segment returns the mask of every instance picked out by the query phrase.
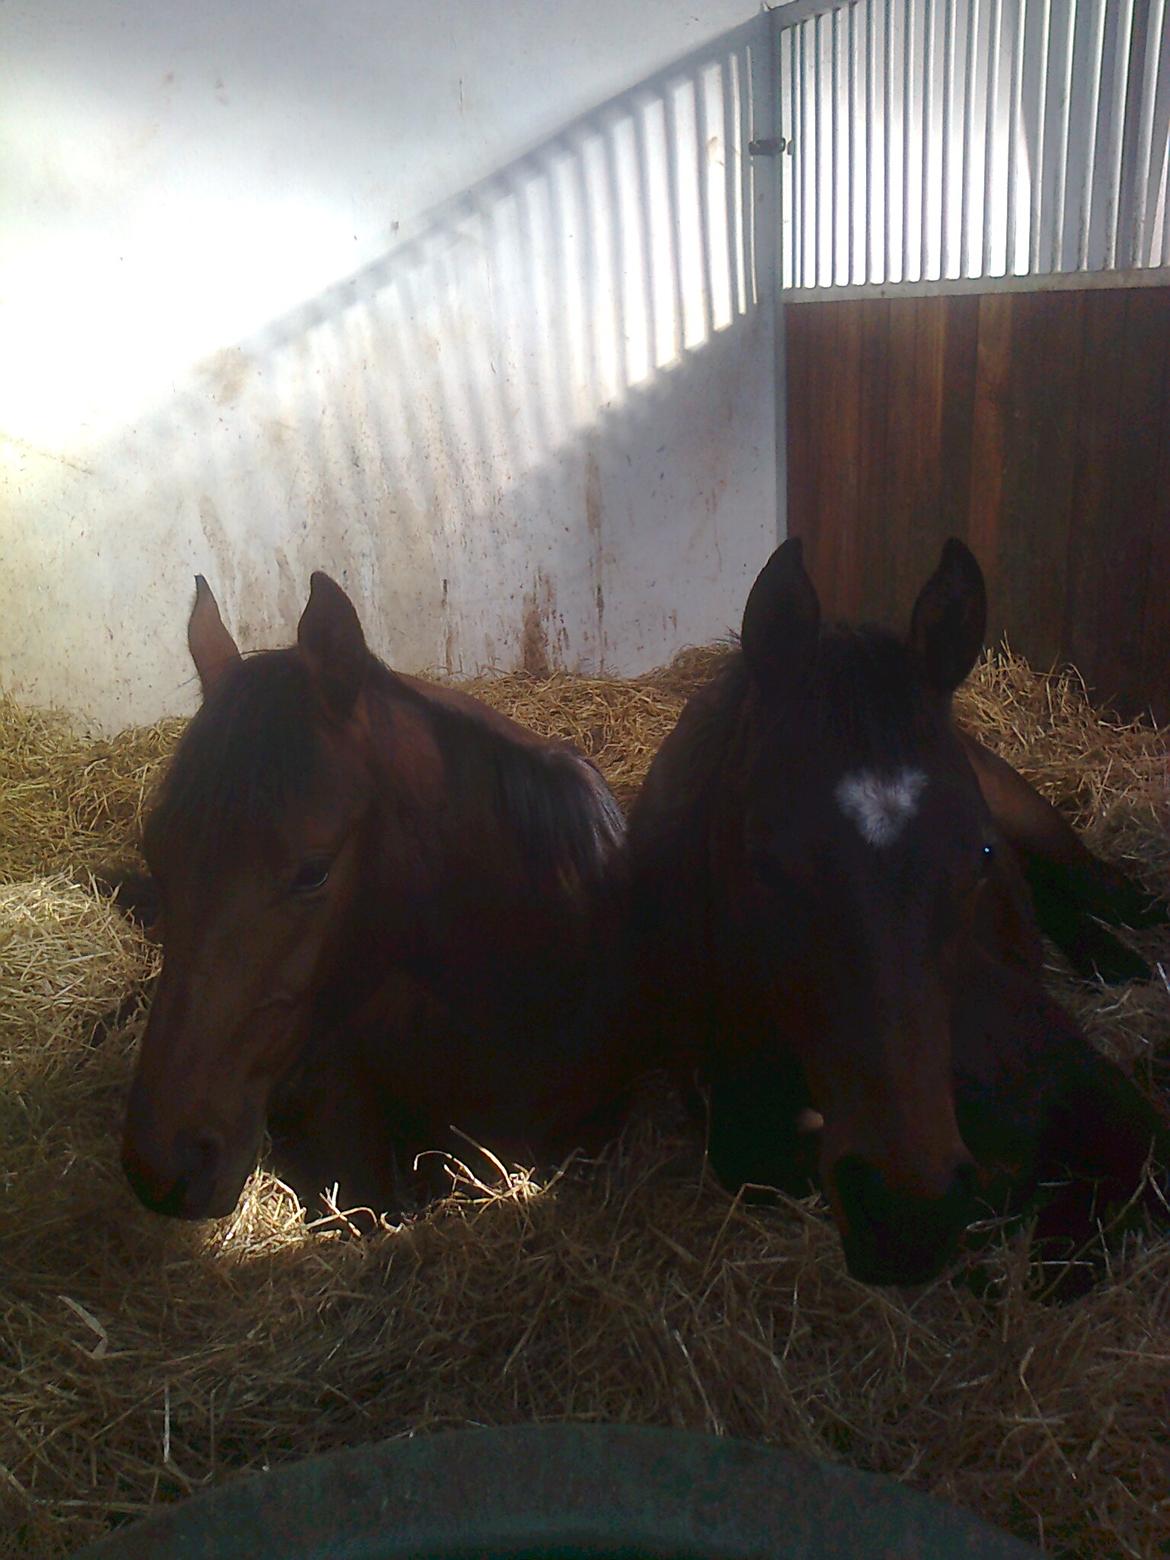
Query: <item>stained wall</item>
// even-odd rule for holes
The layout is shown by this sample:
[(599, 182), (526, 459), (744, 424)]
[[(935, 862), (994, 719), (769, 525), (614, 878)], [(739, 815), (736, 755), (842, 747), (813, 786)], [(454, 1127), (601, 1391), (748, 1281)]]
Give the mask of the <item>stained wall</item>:
[(62, 706), (107, 730), (195, 704), (183, 633), (195, 572), (207, 574), (244, 649), (289, 641), (314, 568), (326, 568), (352, 592), (375, 650), (403, 669), (459, 672), (522, 665), (633, 673), (736, 624), (748, 582), (779, 533), (775, 351), (767, 180), (753, 181), (747, 141), (767, 130), (771, 104), (758, 87), (764, 24), (739, 0), (715, 0), (700, 13), (665, 0), (563, 7), (532, 0), (312, 3), (135, 4), (132, 0), (10, 0), (3, 13), (8, 133), (0, 154), (0, 333), (5, 343), (0, 408), (0, 686), (26, 700)]

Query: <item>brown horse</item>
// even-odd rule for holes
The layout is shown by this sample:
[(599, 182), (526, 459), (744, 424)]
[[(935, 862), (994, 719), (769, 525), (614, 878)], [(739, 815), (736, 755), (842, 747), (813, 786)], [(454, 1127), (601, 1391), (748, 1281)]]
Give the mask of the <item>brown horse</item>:
[[(1072, 833), (1014, 772), (956, 733), (950, 697), (975, 662), (984, 634), (986, 599), (979, 566), (961, 543), (951, 541), (916, 603), (907, 640), (872, 629), (826, 628), (796, 539), (777, 550), (750, 591), (739, 650), (691, 701), (657, 756), (629, 821), (635, 944), (645, 1012), (680, 1078), (698, 1071), (709, 1087), (709, 1154), (723, 1180), (805, 1190), (812, 1177), (826, 1190), (852, 1273), (869, 1282), (917, 1282), (934, 1275), (950, 1256), (980, 1197), (1028, 1196), (1048, 1174), (1069, 1169), (1082, 1179), (1049, 1213), (1046, 1234), (1089, 1234), (1092, 1196), (1123, 1200), (1140, 1187), (1151, 1144), (1165, 1157), (1170, 1137), (1156, 1113), (1118, 1069), (1097, 1054), (1039, 983), (1040, 946), (1022, 874), (979, 784), (990, 770), (995, 808), (1053, 872)], [(1073, 860), (1100, 889), (1081, 846), (1074, 840)]]
[(469, 1139), (501, 1154), (556, 1155), (589, 1136), (590, 1121), (618, 1093), (623, 1061), (595, 1037), (614, 1034), (624, 900), (621, 815), (598, 772), (574, 750), (535, 737), (473, 699), (391, 672), (370, 653), (348, 596), (318, 572), (292, 648), (241, 658), (201, 577), (187, 637), (204, 693), (145, 824), (143, 848), (159, 898), (163, 964), (130, 1094), (124, 1132), (123, 1167), (142, 1202), (159, 1212), (195, 1219), (231, 1212), (269, 1126), (279, 1169), (306, 1202), (335, 1182), (344, 1205), (394, 1210), (422, 1188), (412, 1178), (416, 1155), (437, 1148), (470, 1157)]

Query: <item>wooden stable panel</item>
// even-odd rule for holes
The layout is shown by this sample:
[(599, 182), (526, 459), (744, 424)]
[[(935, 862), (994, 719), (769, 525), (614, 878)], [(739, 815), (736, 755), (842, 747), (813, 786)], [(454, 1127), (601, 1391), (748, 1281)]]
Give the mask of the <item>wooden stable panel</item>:
[(806, 303), (786, 306), (789, 531), (805, 539), (807, 560), (829, 614), (905, 624), (914, 596), (949, 534), (965, 538), (988, 576), (991, 640), (1003, 637), (1039, 667), (1066, 660), (1076, 664), (1097, 698), (1127, 713), (1149, 708), (1170, 721), (1170, 287)]

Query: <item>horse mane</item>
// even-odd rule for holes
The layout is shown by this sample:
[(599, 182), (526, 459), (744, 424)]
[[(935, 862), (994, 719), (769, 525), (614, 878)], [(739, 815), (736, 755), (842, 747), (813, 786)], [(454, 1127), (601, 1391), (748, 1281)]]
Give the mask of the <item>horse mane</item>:
[(673, 730), (667, 735), (631, 810), (631, 849), (642, 859), (657, 855), (666, 869), (673, 871), (696, 849), (697, 827), (717, 789), (738, 724), (749, 681), (741, 651), (732, 646), (718, 664), (713, 677), (690, 696)]
[[(188, 725), (150, 810), (146, 830), (175, 831), (193, 851), (223, 847), (270, 828), (284, 807), (309, 793), (320, 764), (321, 744), (308, 713), (316, 700), (309, 669), (294, 649), (251, 654), (225, 678)], [(513, 829), (528, 876), (535, 885), (552, 874), (564, 884), (595, 883), (610, 867), (624, 835), (623, 816), (598, 771), (568, 746), (515, 741), (471, 705), (455, 707), (411, 686), (371, 655), (368, 685), (377, 697), (409, 700), (424, 710), (442, 755), (446, 780), (457, 805), (488, 807)]]
[(568, 746), (554, 742), (529, 742), (512, 735), (472, 701), (456, 705), (429, 693), (425, 685), (408, 683), (378, 661), (372, 679), (373, 690), (388, 699), (406, 699), (424, 711), (442, 757), (445, 781), (456, 806), (487, 807), (513, 830), (527, 874), (534, 885), (547, 881), (550, 873), (563, 885), (595, 884), (610, 872), (624, 836), (624, 817), (601, 775), (589, 761)]
[(229, 673), (187, 725), (146, 819), (145, 835), (157, 830), (177, 833), (191, 850), (220, 849), (271, 827), (271, 821), (290, 803), (307, 795), (318, 768), (321, 747), (314, 729), (304, 713), (314, 697), (308, 668), (295, 652), (287, 649), (252, 653)]

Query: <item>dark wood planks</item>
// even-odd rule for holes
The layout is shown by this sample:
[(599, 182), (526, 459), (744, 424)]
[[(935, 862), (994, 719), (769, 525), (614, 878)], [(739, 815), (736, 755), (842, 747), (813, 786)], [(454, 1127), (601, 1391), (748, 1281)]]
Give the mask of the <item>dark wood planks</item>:
[(1077, 418), (1082, 398), (1083, 292), (1037, 294), (1025, 299), (1026, 307), (1018, 307), (1020, 295), (1012, 296), (1012, 332), (1001, 408), (1003, 464), (997, 547), (992, 567), (995, 584), (989, 626), (993, 642), (1006, 635), (1013, 647), (1041, 667), (1050, 664), (1072, 648), (1064, 644), (1070, 508), (1074, 494)]
[(789, 526), (806, 539), (807, 558), (828, 613), (901, 625), (946, 535), (959, 534), (975, 549), (988, 577), (992, 630), (1040, 665), (1072, 660), (1097, 695), (1127, 712), (1152, 707), (1160, 719), (1170, 719), (1170, 289), (1143, 288), (788, 305), (785, 312), (789, 397)]

